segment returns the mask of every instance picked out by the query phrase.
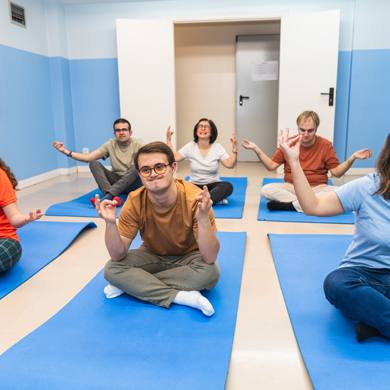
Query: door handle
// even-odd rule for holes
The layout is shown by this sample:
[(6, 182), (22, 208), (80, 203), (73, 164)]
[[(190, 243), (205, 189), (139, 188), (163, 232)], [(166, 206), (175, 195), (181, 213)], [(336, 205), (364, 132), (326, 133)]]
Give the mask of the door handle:
[(321, 93), (321, 95), (329, 95), (329, 106), (333, 106), (334, 98), (334, 88), (329, 88), (329, 93)]
[(243, 104), (243, 99), (249, 99), (249, 98), (248, 96), (244, 96), (240, 95), (239, 98), (239, 105), (242, 106)]

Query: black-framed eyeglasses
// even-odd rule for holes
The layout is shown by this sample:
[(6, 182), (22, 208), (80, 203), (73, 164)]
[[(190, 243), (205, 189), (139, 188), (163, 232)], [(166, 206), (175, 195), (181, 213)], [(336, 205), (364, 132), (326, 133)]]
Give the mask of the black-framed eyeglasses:
[(120, 129), (115, 129), (114, 131), (115, 133), (124, 132), (130, 131), (131, 130), (127, 128), (124, 128)]
[(146, 178), (150, 176), (152, 171), (153, 170), (154, 170), (156, 174), (161, 175), (165, 173), (167, 168), (166, 167), (171, 165), (169, 164), (157, 163), (154, 167), (144, 166), (139, 169), (139, 172), (142, 177)]
[(210, 129), (212, 128), (208, 125), (198, 125), (197, 128), (202, 129)]

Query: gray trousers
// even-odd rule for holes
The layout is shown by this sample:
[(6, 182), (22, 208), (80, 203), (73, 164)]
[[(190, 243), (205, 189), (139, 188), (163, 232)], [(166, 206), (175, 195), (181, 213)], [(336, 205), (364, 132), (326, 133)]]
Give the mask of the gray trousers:
[(126, 194), (137, 189), (142, 186), (142, 182), (136, 170), (134, 164), (129, 168), (123, 176), (118, 175), (112, 172), (106, 168), (99, 162), (96, 160), (90, 161), (89, 167), (99, 188), (102, 192), (104, 197), (108, 192), (113, 198), (121, 194)]
[(128, 251), (127, 255), (121, 261), (115, 262), (111, 260), (106, 264), (104, 271), (104, 277), (110, 284), (120, 289), (128, 294), (137, 298), (165, 308), (169, 308), (173, 300), (179, 291), (200, 291), (205, 289), (210, 290), (217, 284), (220, 273), (219, 265), (215, 262), (212, 264), (205, 263), (200, 254), (199, 250), (192, 251), (184, 255), (176, 256), (164, 256), (156, 255), (144, 245), (139, 248)]

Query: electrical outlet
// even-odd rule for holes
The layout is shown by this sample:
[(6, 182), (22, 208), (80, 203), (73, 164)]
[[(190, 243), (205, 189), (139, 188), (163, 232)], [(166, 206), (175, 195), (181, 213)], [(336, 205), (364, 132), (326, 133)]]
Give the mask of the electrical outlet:
[(88, 154), (89, 152), (89, 148), (83, 148), (83, 152), (84, 154)]

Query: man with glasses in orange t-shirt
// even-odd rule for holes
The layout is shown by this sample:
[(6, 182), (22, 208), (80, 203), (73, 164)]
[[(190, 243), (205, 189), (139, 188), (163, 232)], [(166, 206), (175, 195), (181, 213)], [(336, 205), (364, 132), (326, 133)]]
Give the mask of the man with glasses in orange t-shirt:
[[(75, 152), (65, 149), (63, 142), (54, 142), (53, 145), (58, 151), (80, 162), (90, 162), (89, 166), (92, 173), (99, 188), (103, 194), (103, 199), (111, 200), (115, 198), (119, 207), (122, 203), (122, 199), (118, 197), (121, 194), (127, 194), (143, 185), (134, 166), (134, 156), (143, 144), (142, 140), (131, 137), (133, 133), (130, 122), (125, 119), (121, 118), (114, 122), (114, 138), (108, 141), (98, 149), (87, 154)], [(106, 160), (109, 156), (112, 168), (111, 172), (96, 160), (101, 159)], [(94, 206), (94, 198), (91, 198), (91, 202)]]
[[(302, 135), (299, 160), (306, 177), (312, 189), (316, 196), (321, 196), (333, 190), (338, 187), (328, 185), (328, 170), (334, 176), (339, 178), (350, 168), (356, 159), (366, 159), (372, 156), (371, 150), (367, 148), (358, 151), (354, 153), (344, 162), (340, 164), (331, 142), (315, 134), (320, 124), (320, 117), (313, 111), (304, 111), (297, 117), (298, 134)], [(302, 210), (296, 196), (293, 184), (290, 165), (282, 149), (279, 147), (272, 158), (265, 155), (257, 145), (244, 139), (241, 144), (244, 148), (254, 150), (260, 160), (269, 171), (277, 169), (280, 165), (284, 164), (284, 183), (271, 183), (264, 186), (261, 191), (261, 195), (268, 201), (267, 207), (270, 211), (279, 210), (289, 210), (302, 212)]]
[[(199, 291), (213, 288), (218, 282), (220, 270), (216, 260), (220, 245), (215, 233), (216, 228), (211, 198), (206, 186), (202, 190), (191, 183), (173, 177), (177, 166), (173, 153), (164, 142), (152, 142), (139, 149), (133, 161), (144, 186), (129, 195), (120, 213), (118, 226), (116, 222), (116, 201), (105, 200), (101, 202), (97, 195), (95, 200), (96, 208), (100, 217), (104, 219), (106, 224), (106, 245), (111, 258), (105, 267), (104, 277), (110, 283), (104, 290), (108, 298), (113, 298), (125, 292), (130, 295), (167, 309), (172, 303), (189, 306), (202, 311), (205, 315), (210, 316), (215, 312), (212, 305)], [(143, 243), (140, 248), (128, 250), (139, 230)]]

